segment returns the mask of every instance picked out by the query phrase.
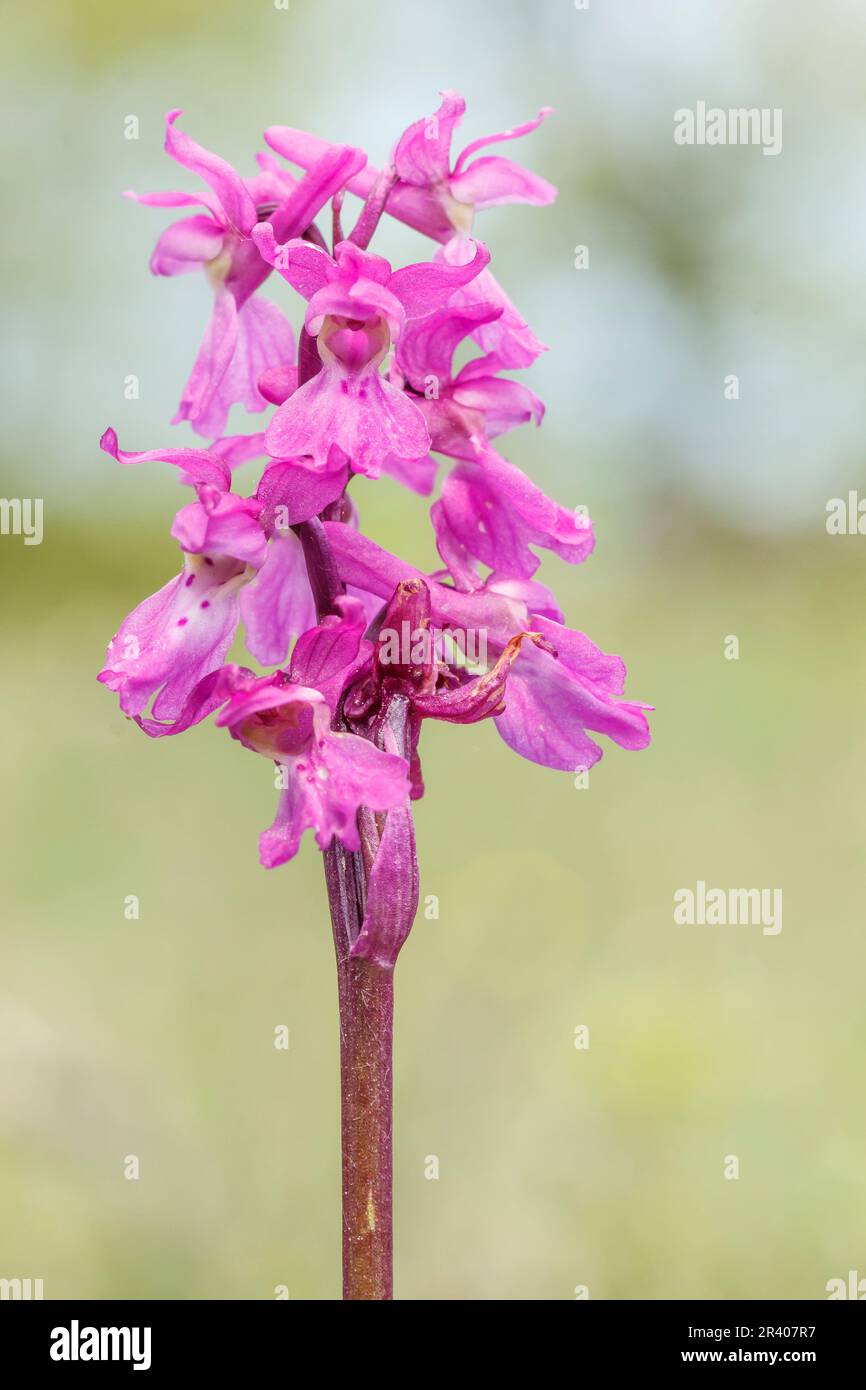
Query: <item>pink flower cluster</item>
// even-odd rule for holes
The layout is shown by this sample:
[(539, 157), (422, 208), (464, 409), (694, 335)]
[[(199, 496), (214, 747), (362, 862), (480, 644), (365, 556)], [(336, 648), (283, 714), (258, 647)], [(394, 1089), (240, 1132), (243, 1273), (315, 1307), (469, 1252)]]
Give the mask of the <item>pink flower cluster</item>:
[[(552, 592), (534, 578), (542, 548), (573, 564), (585, 560), (595, 544), (590, 522), (547, 497), (490, 442), (545, 412), (537, 395), (505, 372), (530, 365), (544, 348), (489, 271), (489, 250), (473, 236), (475, 212), (502, 202), (546, 205), (556, 189), (512, 160), (480, 149), (530, 133), (548, 115), (469, 145), (453, 160), (451, 138), (465, 111), (462, 97), (447, 91), (437, 112), (406, 129), (381, 172), (357, 148), (333, 145), (291, 127), (269, 127), (257, 174), (248, 180), (179, 130), (176, 110), (167, 115), (165, 151), (206, 185), (201, 191), (127, 195), (152, 206), (204, 208), (171, 224), (160, 236), (150, 261), (153, 273), (169, 276), (202, 270), (213, 290), (212, 314), (175, 415), (208, 441), (207, 447), (124, 452), (109, 428), (100, 446), (122, 465), (159, 460), (175, 465), (195, 498), (180, 509), (171, 528), (182, 554), (182, 571), (127, 616), (110, 644), (100, 680), (118, 694), (122, 711), (152, 737), (178, 734), (212, 715), (238, 742), (276, 763), (281, 788), (276, 820), (261, 836), (261, 862), (270, 868), (292, 858), (307, 827), (323, 850), (335, 840), (368, 859), (367, 913), (352, 952), (392, 966), (414, 914), (417, 886), (410, 801), (423, 793), (418, 743), (424, 718), (466, 723), (491, 716), (503, 740), (520, 755), (556, 770), (588, 769), (602, 755), (593, 733), (635, 750), (649, 742), (645, 706), (622, 700), (624, 664), (566, 625)], [(352, 475), (388, 476), (423, 496), (435, 491), (439, 455), (453, 461), (430, 511), (442, 568), (427, 576), (362, 534), (349, 492)], [(431, 630), (483, 634), (486, 665), (480, 670), (427, 644), (386, 661), (383, 636)], [(395, 269), (367, 248), (384, 214), (398, 218), (436, 242), (432, 258)], [(298, 339), (278, 305), (258, 292), (274, 270), (305, 305)], [(273, 411), (262, 433), (225, 435), (229, 411), (237, 404), (252, 414)], [(232, 490), (233, 468), (258, 457), (265, 461), (254, 496)], [(246, 650), (267, 675), (226, 660), (242, 623)], [(347, 192), (362, 200), (358, 220), (347, 236), (341, 226)], [(315, 221), (327, 209), (329, 239)]]

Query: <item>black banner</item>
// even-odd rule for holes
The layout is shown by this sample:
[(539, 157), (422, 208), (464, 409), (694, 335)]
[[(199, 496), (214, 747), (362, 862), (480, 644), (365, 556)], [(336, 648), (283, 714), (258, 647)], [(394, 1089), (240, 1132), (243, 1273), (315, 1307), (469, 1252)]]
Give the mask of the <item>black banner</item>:
[[(301, 1347), (305, 1364), (315, 1343), (308, 1339), (310, 1305), (290, 1302), (17, 1302), (0, 1304), (0, 1339), (5, 1366), (15, 1365), (18, 1372), (49, 1371), (52, 1376), (98, 1376), (100, 1369), (156, 1378), (186, 1370), (223, 1377), (235, 1371), (264, 1370), (296, 1374)], [(576, 1372), (583, 1361), (613, 1373), (620, 1369), (664, 1370), (712, 1365), (810, 1366), (824, 1373), (861, 1364), (864, 1326), (859, 1311), (833, 1302), (577, 1302), (550, 1326), (554, 1334), (567, 1334)], [(385, 1324), (368, 1324), (366, 1315), (332, 1309), (333, 1328), (347, 1337), (328, 1344), (328, 1369), (360, 1345), (350, 1334), (391, 1327), (389, 1312)], [(440, 1347), (443, 1364), (453, 1364), (453, 1349), (441, 1323), (423, 1339), (425, 1376)], [(495, 1348), (484, 1331), (476, 1333), (477, 1355), (485, 1360)], [(381, 1365), (381, 1343), (376, 1358)]]

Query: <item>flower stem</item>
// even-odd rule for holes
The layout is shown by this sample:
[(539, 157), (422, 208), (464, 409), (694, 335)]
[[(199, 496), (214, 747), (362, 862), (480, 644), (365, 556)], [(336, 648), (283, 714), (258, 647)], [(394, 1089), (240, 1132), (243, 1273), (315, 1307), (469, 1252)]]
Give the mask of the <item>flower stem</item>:
[(349, 952), (363, 916), (358, 895), (363, 891), (363, 864), (361, 855), (348, 852), (336, 840), (324, 857), (337, 960), (341, 1048), (341, 1104), (343, 1240), (343, 1299), (354, 1301), (390, 1300), (393, 1296), (392, 1251), (392, 1086), (393, 972), (364, 959), (351, 959)]
[[(349, 953), (363, 926), (368, 867), (363, 852), (347, 851), (336, 837), (323, 856), (336, 954), (340, 1024), (343, 1265), (343, 1299), (355, 1301), (391, 1300), (393, 1296), (392, 1249), (392, 1094), (393, 972), (365, 959), (353, 959)], [(320, 620), (333, 610), (342, 588), (320, 519), (312, 519), (295, 527), (304, 549), (309, 578)], [(334, 726), (344, 727), (338, 714)]]

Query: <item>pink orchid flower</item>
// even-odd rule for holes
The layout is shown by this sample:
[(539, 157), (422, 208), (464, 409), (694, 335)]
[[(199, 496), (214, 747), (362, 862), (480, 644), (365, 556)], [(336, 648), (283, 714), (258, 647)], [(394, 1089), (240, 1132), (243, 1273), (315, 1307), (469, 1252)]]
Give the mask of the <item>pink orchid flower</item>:
[[(274, 536), (261, 522), (267, 504), (260, 498), (242, 498), (229, 490), (230, 474), (226, 461), (211, 451), (182, 448), (129, 453), (119, 448), (115, 432), (109, 428), (102, 437), (101, 447), (123, 465), (162, 460), (180, 467), (183, 481), (196, 488), (197, 500), (179, 509), (171, 529), (184, 555), (183, 571), (130, 612), (109, 644), (100, 681), (119, 694), (121, 709), (151, 734), (159, 733), (163, 724), (178, 719), (194, 686), (224, 661), (242, 616), (247, 626), (247, 646), (264, 665), (283, 654), (292, 632), (304, 632), (314, 620), (314, 609), (300, 544), (293, 534)], [(153, 699), (152, 719), (142, 717)]]
[(249, 236), (262, 218), (271, 218), (282, 238), (299, 235), (343, 182), (366, 161), (362, 152), (348, 147), (332, 146), (313, 170), (298, 183), (266, 158), (262, 173), (244, 181), (230, 165), (176, 128), (179, 109), (166, 116), (165, 152), (208, 184), (210, 191), (194, 195), (173, 191), (125, 195), (147, 205), (163, 207), (203, 205), (208, 212), (181, 219), (162, 233), (151, 257), (151, 270), (167, 277), (203, 269), (214, 291), (214, 310), (173, 422), (188, 420), (198, 434), (215, 439), (223, 433), (229, 408), (239, 401), (250, 413), (265, 410), (267, 402), (259, 390), (258, 380), (267, 370), (294, 359), (294, 333), (279, 307), (255, 293), (270, 273)]
[[(536, 129), (552, 111), (544, 107), (535, 119), (508, 130), (478, 139), (467, 145), (452, 164), (450, 150), (454, 129), (461, 123), (467, 105), (458, 92), (444, 90), (438, 111), (411, 124), (397, 142), (390, 163), (396, 179), (388, 198), (387, 210), (400, 220), (439, 241), (448, 241), (455, 233), (470, 234), (474, 212), (502, 203), (525, 203), (543, 207), (555, 200), (558, 191), (549, 182), (502, 156), (486, 156), (473, 160), (472, 156), (486, 146), (522, 137)], [(265, 141), (280, 155), (305, 169), (313, 166), (329, 143), (304, 131), (286, 126), (271, 126), (265, 132)], [(381, 174), (369, 163), (346, 183), (350, 191), (363, 198), (368, 197)]]
[(426, 457), (430, 443), (427, 427), (419, 409), (382, 376), (379, 369), (392, 343), (397, 341), (406, 322), (433, 311), (456, 289), (477, 275), (490, 258), (483, 244), (475, 244), (472, 259), (457, 267), (435, 262), (411, 265), (394, 272), (387, 261), (364, 251), (349, 240), (338, 244), (333, 258), (319, 248), (299, 239), (279, 246), (272, 227), (262, 223), (253, 235), (262, 256), (308, 301), (305, 330), (315, 340), (322, 368), (279, 407), (264, 436), (268, 451), (279, 458), (309, 458), (312, 468), (326, 468), (331, 447), (335, 442), (350, 460), (352, 470), (376, 478), (388, 458), (407, 463)]

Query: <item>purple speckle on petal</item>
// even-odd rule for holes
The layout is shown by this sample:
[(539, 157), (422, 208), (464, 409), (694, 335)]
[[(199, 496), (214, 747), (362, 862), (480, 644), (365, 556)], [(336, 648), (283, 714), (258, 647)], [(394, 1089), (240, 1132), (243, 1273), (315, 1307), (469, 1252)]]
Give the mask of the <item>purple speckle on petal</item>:
[(214, 560), (207, 556), (204, 556), (204, 562), (205, 564), (212, 567), (214, 564)]
[(188, 621), (187, 617), (183, 617), (178, 620), (177, 626), (184, 626)]
[(207, 599), (200, 602), (200, 608), (205, 609), (210, 608), (210, 603)]

